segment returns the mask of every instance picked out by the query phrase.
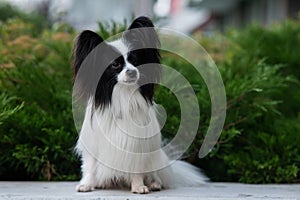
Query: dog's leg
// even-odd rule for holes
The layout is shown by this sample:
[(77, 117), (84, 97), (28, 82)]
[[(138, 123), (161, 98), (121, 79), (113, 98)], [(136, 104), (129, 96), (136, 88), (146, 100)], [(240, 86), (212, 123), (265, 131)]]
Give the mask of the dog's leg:
[(149, 191), (148, 187), (144, 185), (144, 176), (141, 174), (136, 174), (134, 175), (133, 176), (131, 186), (131, 191), (134, 193), (142, 194), (146, 194), (150, 192)]
[(150, 176), (152, 177), (152, 181), (149, 186), (150, 190), (153, 191), (160, 191), (162, 187), (162, 182), (158, 175), (156, 174), (158, 173), (154, 173)]
[(83, 163), (82, 168), (82, 173), (83, 175), (81, 180), (79, 184), (77, 185), (76, 190), (79, 192), (88, 192), (93, 190), (96, 185), (95, 173), (96, 167), (96, 161), (92, 156), (88, 155), (84, 155), (84, 156), (82, 159)]

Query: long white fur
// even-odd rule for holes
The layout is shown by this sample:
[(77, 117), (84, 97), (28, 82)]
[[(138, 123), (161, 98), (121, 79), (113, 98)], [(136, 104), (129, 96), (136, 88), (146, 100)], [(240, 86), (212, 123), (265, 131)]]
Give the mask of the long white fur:
[[(125, 84), (120, 81), (114, 87), (112, 95), (112, 103), (101, 111), (93, 109), (92, 98), (88, 103), (83, 124), (76, 147), (77, 152), (81, 155), (82, 163), (82, 178), (77, 188), (78, 191), (90, 191), (96, 188), (107, 188), (112, 187), (116, 184), (121, 184), (128, 187), (132, 186), (132, 182), (144, 182), (145, 186), (140, 193), (147, 193), (147, 186), (158, 189), (161, 187), (168, 188), (179, 186), (198, 186), (205, 183), (206, 179), (196, 168), (186, 162), (180, 161), (171, 162), (165, 153), (161, 148), (161, 138), (160, 127), (156, 117), (155, 106), (147, 103), (139, 91), (137, 84)], [(127, 52), (126, 45), (120, 40), (110, 43), (121, 51), (125, 56)], [(166, 167), (161, 169), (161, 165)]]

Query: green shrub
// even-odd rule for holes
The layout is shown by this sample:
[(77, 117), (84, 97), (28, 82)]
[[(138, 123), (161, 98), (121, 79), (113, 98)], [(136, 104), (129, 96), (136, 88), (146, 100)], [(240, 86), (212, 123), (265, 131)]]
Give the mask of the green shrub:
[[(294, 83), (296, 80), (289, 76), (284, 76), (280, 73), (284, 67), (279, 65), (273, 65), (267, 64), (265, 60), (249, 60), (245, 57), (241, 58), (241, 52), (233, 54), (235, 55), (218, 63), (219, 67), (225, 86), (227, 98), (227, 113), (225, 125), (221, 136), (214, 149), (209, 156), (201, 160), (197, 158), (199, 149), (203, 141), (204, 136), (210, 120), (210, 98), (206, 87), (199, 74), (193, 70), (191, 65), (183, 61), (171, 59), (163, 59), (165, 64), (173, 67), (182, 72), (192, 85), (193, 85), (198, 97), (201, 115), (198, 133), (195, 140), (189, 150), (189, 161), (202, 167), (213, 180), (220, 181), (238, 181), (251, 183), (290, 182), (297, 180), (298, 168), (299, 164), (294, 156), (299, 152), (296, 143), (292, 141), (298, 138), (291, 132), (287, 132), (282, 136), (285, 140), (278, 139), (280, 134), (284, 134), (284, 128), (278, 125), (274, 130), (274, 123), (280, 123), (280, 119), (284, 119), (279, 110), (279, 106), (282, 102), (281, 98), (276, 95), (282, 93), (288, 89), (289, 85)], [(166, 137), (171, 138), (176, 134), (180, 120), (180, 109), (175, 97), (162, 89), (159, 89), (157, 97), (158, 103), (164, 105), (170, 117), (162, 132)], [(273, 161), (272, 160), (276, 153), (268, 151), (268, 148), (275, 148), (280, 145), (285, 148), (290, 143), (294, 148), (293, 153), (279, 150), (277, 154), (277, 160)], [(268, 136), (277, 138), (274, 143), (264, 139), (268, 138)], [(262, 165), (268, 165), (259, 171), (255, 168)], [(286, 161), (280, 160), (281, 156), (283, 158), (287, 157)], [(260, 179), (256, 179), (254, 174), (258, 175)], [(271, 166), (272, 172), (266, 169)], [(292, 128), (299, 131), (297, 126)], [(291, 168), (294, 172), (290, 172)], [(284, 173), (288, 173), (283, 177)]]
[(15, 100), (15, 98), (13, 97), (9, 97), (4, 93), (3, 92), (0, 96), (0, 127), (4, 120), (8, 118), (19, 110), (23, 107), (23, 104), (17, 105), (19, 106), (13, 107), (13, 108), (9, 106), (11, 102)]
[[(73, 124), (71, 100), (71, 80), (70, 57), (72, 42), (75, 34), (46, 30), (39, 35), (35, 36), (31, 32), (35, 27), (33, 24), (17, 19), (13, 21), (9, 20), (1, 30), (2, 36), (0, 51), (3, 56), (0, 59), (0, 75), (1, 79), (0, 90), (9, 97), (15, 97), (15, 99), (5, 102), (4, 111), (11, 107), (16, 112), (12, 115), (5, 118), (0, 129), (0, 143), (2, 150), (0, 154), (0, 161), (1, 163), (0, 174), (1, 179), (32, 180), (42, 179), (53, 180), (71, 180), (79, 178), (79, 163), (73, 152), (73, 148), (77, 135)], [(14, 31), (10, 26), (17, 26), (19, 31)], [(29, 30), (25, 27), (33, 27)], [(24, 26), (18, 26), (20, 23)], [(25, 28), (20, 31), (21, 27)], [(19, 109), (21, 105), (23, 109)]]
[(23, 21), (25, 21), (29, 22), (34, 25), (34, 29), (31, 33), (36, 35), (45, 28), (49, 27), (51, 23), (50, 22), (49, 20), (45, 18), (46, 17), (36, 12), (30, 13), (30, 14), (22, 12), (22, 11), (15, 7), (4, 1), (3, 1), (1, 2), (0, 3), (0, 25), (1, 23), (1, 22), (5, 22), (10, 21), (10, 20), (15, 18), (20, 19)]
[[(300, 129), (299, 122), (300, 116), (298, 106), (300, 102), (299, 67), (300, 61), (296, 60), (299, 53), (299, 22), (287, 21), (269, 29), (254, 25), (242, 30), (231, 30), (223, 36), (217, 35), (211, 38), (194, 36), (207, 50), (216, 62), (218, 66), (224, 82), (227, 98), (227, 116), (223, 132), (216, 146), (206, 158), (199, 160), (197, 156), (210, 120), (211, 104), (208, 91), (201, 77), (189, 63), (182, 58), (167, 52), (162, 52), (163, 64), (170, 66), (181, 72), (189, 81), (193, 87), (198, 98), (201, 114), (198, 132), (195, 140), (188, 151), (188, 161), (203, 168), (212, 179), (218, 181), (238, 181), (250, 183), (266, 183), (299, 182), (300, 150)], [(72, 42), (76, 34), (68, 25), (61, 25), (54, 28), (46, 28), (37, 33), (36, 24), (30, 21), (18, 18), (6, 20), (0, 28), (0, 110), (0, 180), (75, 180), (80, 178), (80, 163), (72, 151), (78, 137), (73, 122), (71, 98), (71, 81), (70, 58)], [(175, 96), (167, 89), (159, 86), (155, 98), (156, 102), (163, 105), (168, 114), (167, 122), (162, 131), (164, 137), (171, 138), (176, 134), (180, 121), (180, 108)], [(99, 34), (106, 38), (125, 29), (124, 25), (114, 24), (110, 27), (99, 23)]]
[[(32, 23), (18, 18), (9, 19), (0, 29), (1, 36), (0, 47), (0, 51), (3, 56), (0, 59), (0, 89), (1, 93), (0, 100), (0, 122), (3, 123), (0, 127), (0, 145), (2, 149), (0, 156), (0, 179), (5, 180), (72, 180), (79, 179), (80, 175), (80, 163), (73, 150), (78, 135), (75, 129), (72, 112), (72, 74), (70, 65), (72, 43), (75, 36), (74, 30), (67, 25), (61, 24), (52, 29), (46, 29), (35, 35), (36, 25)], [(105, 34), (118, 32), (126, 26), (117, 26), (115, 23)]]
[(220, 58), (219, 54), (222, 54), (221, 59), (216, 59), (226, 88), (227, 101), (227, 113), (225, 126), (220, 139), (210, 157), (203, 159), (199, 165), (206, 169), (213, 180), (224, 181), (239, 181), (249, 183), (276, 183), (299, 182), (300, 170), (299, 156), (300, 152), (299, 144), (300, 140), (299, 113), (300, 94), (299, 73), (300, 60), (296, 58), (300, 52), (299, 21), (287, 21), (268, 29), (253, 25), (243, 30), (231, 30), (221, 39), (215, 41), (205, 38), (203, 42), (214, 57)]

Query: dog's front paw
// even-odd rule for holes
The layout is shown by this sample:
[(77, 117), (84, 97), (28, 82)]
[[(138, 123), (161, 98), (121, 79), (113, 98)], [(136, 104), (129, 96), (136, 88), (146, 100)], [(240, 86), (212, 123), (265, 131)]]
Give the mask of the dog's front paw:
[(139, 186), (132, 188), (132, 192), (135, 193), (141, 194), (145, 194), (149, 193), (149, 190), (147, 186), (141, 185), (143, 186)]
[(160, 184), (157, 182), (152, 182), (150, 186), (150, 190), (153, 191), (160, 191), (161, 189), (161, 184)]
[(76, 186), (77, 193), (78, 192), (89, 192), (93, 190), (93, 187), (92, 186), (83, 184), (80, 184)]

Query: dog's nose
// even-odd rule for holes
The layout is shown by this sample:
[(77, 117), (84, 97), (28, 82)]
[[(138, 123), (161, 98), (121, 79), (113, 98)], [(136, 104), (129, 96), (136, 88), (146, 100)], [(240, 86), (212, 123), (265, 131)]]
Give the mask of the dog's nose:
[(127, 70), (126, 73), (130, 78), (135, 78), (137, 75), (137, 71), (135, 70)]

